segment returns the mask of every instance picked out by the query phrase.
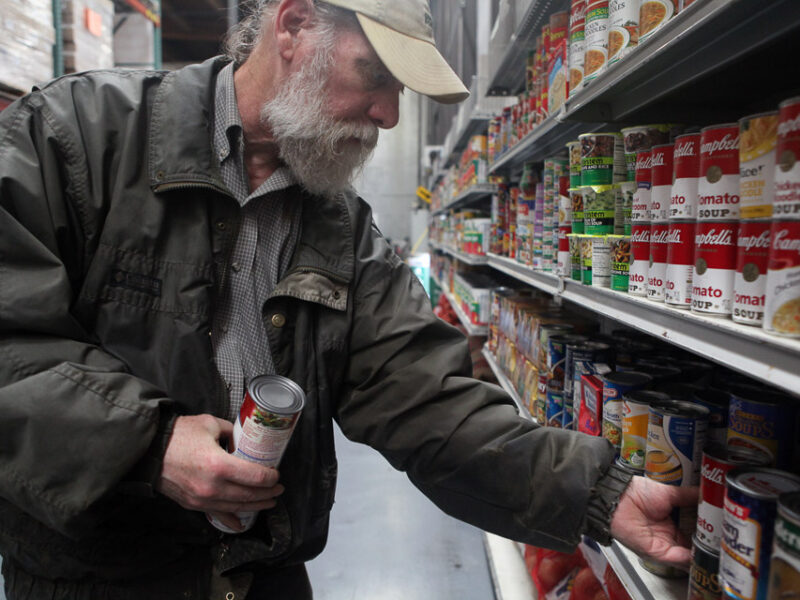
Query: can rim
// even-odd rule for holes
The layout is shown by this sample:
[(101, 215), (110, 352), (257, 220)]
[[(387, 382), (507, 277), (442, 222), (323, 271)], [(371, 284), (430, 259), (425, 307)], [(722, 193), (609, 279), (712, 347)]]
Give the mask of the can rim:
[(755, 473), (759, 473), (795, 483), (798, 487), (794, 490), (789, 490), (783, 493), (800, 491), (800, 477), (791, 473), (777, 469), (768, 467), (744, 467), (732, 470), (726, 474), (726, 481), (728, 486), (757, 499), (777, 501), (782, 492), (774, 493), (776, 494), (755, 490), (749, 487), (741, 480), (749, 474)]
[(686, 133), (679, 135), (675, 137), (675, 141), (676, 141), (682, 138), (693, 137), (697, 137), (699, 138), (701, 134), (700, 132), (695, 132), (693, 133), (689, 132), (691, 133)]
[(739, 124), (738, 122), (734, 122), (730, 123), (725, 123), (707, 126), (701, 129), (701, 133), (718, 129), (731, 128), (738, 128)]
[(779, 108), (783, 108), (784, 106), (788, 106), (792, 104), (800, 103), (800, 96), (796, 96), (791, 98), (790, 98), (783, 101), (778, 104)]
[(785, 518), (788, 517), (793, 521), (800, 525), (800, 491), (795, 491), (782, 494), (778, 497), (778, 513)]
[(710, 413), (709, 409), (687, 401), (672, 399), (661, 402), (655, 402), (651, 404), (651, 410), (656, 410), (672, 416), (691, 418), (699, 420), (708, 420)]
[(745, 121), (763, 117), (770, 116), (779, 116), (779, 110), (775, 110), (773, 111), (766, 111), (745, 116), (740, 118), (738, 122), (740, 125)]
[(621, 132), (589, 132), (578, 135), (579, 141), (584, 137), (595, 136), (605, 136), (620, 137), (622, 136)]
[(665, 144), (660, 144), (651, 146), (651, 151), (661, 148), (674, 148), (674, 143), (667, 143)]
[[(261, 375), (251, 379), (247, 386), (247, 391), (257, 406), (275, 414), (286, 416), (293, 415), (300, 412), (304, 406), (305, 402), (305, 394), (301, 387), (291, 379), (278, 375)], [(269, 399), (262, 396), (261, 389), (267, 384), (281, 388), (286, 391), (291, 395), (291, 403), (287, 406), (277, 406), (270, 404)]]

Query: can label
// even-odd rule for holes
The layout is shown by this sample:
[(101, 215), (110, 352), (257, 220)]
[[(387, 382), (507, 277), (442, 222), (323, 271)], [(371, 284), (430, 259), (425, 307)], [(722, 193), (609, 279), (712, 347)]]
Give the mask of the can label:
[(641, 42), (646, 40), (665, 25), (678, 11), (678, 0), (644, 0), (641, 4), (639, 22), (639, 38)]
[(692, 547), (692, 560), (689, 578), (689, 589), (688, 600), (719, 600), (722, 594), (720, 578), (718, 574), (719, 566), (719, 553), (710, 551), (703, 547), (695, 540)]
[(656, 125), (651, 125), (628, 127), (621, 130), (624, 141), (624, 147), (626, 170), (626, 181), (635, 181), (635, 175), (637, 159), (637, 154), (642, 151), (649, 151), (652, 146), (666, 143), (670, 141), (670, 134), (674, 127), (673, 125), (665, 124), (658, 124)]
[(779, 122), (777, 135), (775, 181), (774, 189), (773, 216), (778, 219), (800, 219), (800, 165), (797, 160), (800, 156), (800, 98), (795, 98), (781, 103), (779, 113)]
[(614, 183), (614, 173), (624, 171), (624, 155), (621, 134), (609, 133), (591, 134), (580, 134), (579, 139), (581, 143), (581, 180), (583, 186), (610, 185)]
[(592, 0), (587, 7), (585, 22), (585, 45), (584, 68), (584, 84), (594, 79), (606, 68), (607, 58), (607, 49), (609, 18), (609, 0)]
[(755, 401), (732, 394), (730, 402), (727, 441), (727, 447), (738, 454), (753, 457), (753, 461), (780, 468), (789, 467), (795, 417), (795, 411), (789, 402)]
[(638, 296), (647, 296), (647, 281), (649, 269), (650, 247), (650, 224), (633, 223), (632, 227), (631, 242), (631, 261), (629, 267), (629, 293)]
[(631, 245), (630, 236), (612, 236), (609, 241), (611, 262), (611, 289), (617, 291), (628, 292), (629, 284), (629, 271), (631, 255)]
[(689, 134), (677, 137), (673, 153), (674, 179), (671, 192), (670, 205), (670, 219), (695, 219), (697, 215), (697, 203), (700, 168), (700, 134)]
[[(602, 435), (619, 451), (622, 447), (624, 436), (625, 418), (627, 414), (625, 406), (624, 394), (632, 390), (642, 388), (644, 383), (633, 385), (610, 381), (606, 378), (603, 379)], [(643, 458), (641, 465), (636, 467), (628, 461), (623, 459), (624, 463), (640, 470), (644, 468)], [(645, 437), (647, 424), (645, 424)], [(637, 462), (634, 458), (633, 463)]]
[(737, 219), (740, 215), (739, 176), (739, 125), (725, 125), (706, 128), (701, 132), (700, 163), (700, 178), (698, 188), (698, 221), (720, 221)]
[(707, 548), (716, 549), (720, 548), (722, 534), (723, 510), (726, 486), (726, 475), (730, 471), (743, 463), (739, 461), (732, 461), (723, 453), (719, 454), (711, 450), (706, 450), (703, 455), (701, 470), (700, 492), (701, 498), (698, 508), (696, 539)]
[[(577, 188), (581, 186), (581, 142), (577, 140), (566, 144), (568, 151), (570, 185), (568, 186), (571, 188)], [(582, 68), (581, 70), (581, 80), (582, 78)]]
[(766, 295), (766, 285), (770, 248), (770, 237), (771, 223), (767, 221), (743, 221), (739, 224), (737, 247), (737, 264), (734, 282), (734, 299), (732, 317), (734, 321), (752, 325), (759, 325), (763, 324)]
[(668, 223), (654, 223), (651, 225), (650, 242), (650, 250), (648, 274), (647, 293), (648, 299), (659, 302), (663, 302), (665, 298), (665, 284), (668, 249), (669, 227)]
[[(707, 427), (707, 421), (689, 416), (665, 414), (657, 407), (651, 406), (649, 412), (645, 472), (647, 477), (663, 483), (681, 486), (694, 486), (699, 484), (702, 449), (705, 442)], [(696, 524), (692, 522), (692, 529)]]
[(584, 217), (585, 233), (589, 235), (614, 234), (615, 204), (615, 188), (611, 185), (583, 187)]
[(658, 145), (651, 150), (651, 186), (650, 209), (650, 221), (655, 222), (664, 222), (669, 219), (673, 176), (673, 145)]
[(791, 516), (782, 507), (780, 500), (778, 510), (778, 516), (776, 520), (774, 534), (774, 544), (770, 567), (770, 579), (768, 593), (768, 598), (791, 598), (792, 593), (796, 593), (800, 579), (800, 522)]
[(772, 206), (774, 190), (775, 168), (776, 163), (775, 154), (778, 124), (778, 112), (749, 116), (740, 120), (740, 181), (741, 215), (742, 219), (768, 218), (772, 217)]
[(571, 188), (569, 192), (572, 208), (572, 234), (584, 234), (584, 201), (582, 188)]
[(632, 223), (644, 223), (650, 221), (651, 199), (651, 155), (650, 151), (642, 151), (637, 154), (635, 182), (637, 187), (633, 198), (631, 219)]
[(639, 2), (632, 0), (611, 0), (609, 4), (608, 55), (608, 65), (615, 63), (634, 50), (638, 42), (639, 30)]
[(548, 386), (546, 393), (546, 422), (547, 426), (552, 427), (561, 428), (564, 417), (564, 391), (553, 386)]
[[(631, 234), (632, 216), (633, 203), (636, 190), (636, 182), (632, 181), (630, 182), (623, 182), (618, 184), (618, 203), (620, 204), (622, 221), (622, 234), (628, 236)], [(620, 217), (617, 213), (615, 216), (615, 233), (619, 233), (619, 224), (616, 220)]]
[[(571, 20), (569, 39), (569, 55), (568, 59), (569, 77), (569, 86), (568, 93), (570, 97), (583, 86), (584, 65), (585, 57), (585, 13), (579, 17)], [(580, 178), (576, 182), (570, 185), (580, 185)]]
[(581, 256), (580, 239), (579, 235), (573, 234), (568, 235), (570, 264), (571, 269), (570, 274), (572, 280), (579, 281), (581, 280)]
[(593, 265), (592, 246), (592, 237), (588, 235), (584, 235), (580, 237), (581, 255), (581, 280), (584, 285), (592, 285), (592, 269)]
[(695, 231), (697, 224), (693, 221), (671, 221), (669, 225), (667, 264), (665, 283), (665, 302), (676, 308), (690, 308), (692, 297), (692, 278), (694, 266)]
[(693, 275), (692, 298), (692, 311), (707, 314), (729, 315), (732, 310), (734, 280), (736, 260), (736, 240), (738, 223), (720, 223), (698, 222), (695, 237), (695, 263)]
[(649, 418), (649, 405), (641, 402), (632, 402), (627, 399), (623, 399), (622, 406), (622, 441), (620, 453), (620, 459), (623, 464), (631, 468), (641, 471), (645, 469), (645, 459)]
[(572, 217), (572, 201), (567, 191), (567, 194), (559, 194), (558, 199), (558, 221), (559, 227), (567, 227), (571, 233)]
[(611, 279), (610, 244), (606, 236), (595, 236), (591, 238), (592, 250), (592, 285), (596, 287), (610, 287)]
[(772, 333), (793, 337), (800, 337), (800, 221), (776, 221), (772, 223), (771, 238), (771, 245), (766, 286), (766, 301), (764, 321), (764, 329)]

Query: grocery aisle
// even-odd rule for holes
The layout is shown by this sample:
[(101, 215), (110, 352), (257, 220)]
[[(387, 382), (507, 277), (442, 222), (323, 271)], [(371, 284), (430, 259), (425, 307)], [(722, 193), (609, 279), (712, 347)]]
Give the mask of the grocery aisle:
[(404, 475), (396, 471), (377, 453), (368, 447), (350, 442), (338, 431), (336, 440), (340, 474), (336, 503), (333, 508), (329, 543), (322, 555), (308, 565), (310, 578), (315, 591), (315, 600), (431, 600), (491, 600), (495, 598), (480, 531), (445, 515), (417, 490)]

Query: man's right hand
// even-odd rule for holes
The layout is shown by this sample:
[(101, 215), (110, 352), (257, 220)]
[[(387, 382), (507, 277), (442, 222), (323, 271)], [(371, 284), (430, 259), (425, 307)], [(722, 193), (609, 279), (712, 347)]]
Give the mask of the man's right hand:
[(224, 438), (232, 445), (233, 425), (227, 421), (208, 415), (178, 417), (165, 453), (162, 471), (157, 489), (186, 509), (211, 513), (227, 524), (240, 523), (233, 513), (264, 510), (276, 506), (275, 498), (285, 490), (278, 482), (279, 474), (277, 470), (244, 460), (230, 454), (220, 446), (220, 440)]

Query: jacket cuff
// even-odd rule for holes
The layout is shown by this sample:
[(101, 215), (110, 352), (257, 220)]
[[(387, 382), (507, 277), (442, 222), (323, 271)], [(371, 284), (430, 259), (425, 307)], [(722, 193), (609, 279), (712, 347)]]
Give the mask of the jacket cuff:
[(612, 518), (623, 492), (627, 489), (633, 475), (622, 467), (612, 464), (606, 473), (597, 482), (591, 492), (588, 504), (584, 531), (585, 535), (593, 539), (602, 545), (607, 546), (611, 544), (612, 539), (610, 528)]
[(132, 495), (148, 497), (153, 497), (156, 491), (156, 487), (160, 477), (163, 464), (163, 458), (174, 427), (174, 423), (177, 417), (174, 413), (161, 418), (155, 435), (149, 448), (132, 470), (122, 485), (125, 492)]

